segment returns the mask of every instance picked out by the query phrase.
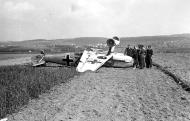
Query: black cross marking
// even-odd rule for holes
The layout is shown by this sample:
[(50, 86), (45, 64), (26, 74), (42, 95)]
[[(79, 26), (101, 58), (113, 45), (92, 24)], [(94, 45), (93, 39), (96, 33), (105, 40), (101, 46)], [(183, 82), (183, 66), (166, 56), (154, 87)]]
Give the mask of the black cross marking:
[(66, 61), (67, 62), (67, 66), (70, 66), (70, 62), (75, 62), (71, 59), (70, 58), (68, 54), (66, 57), (66, 59), (62, 59), (62, 61)]

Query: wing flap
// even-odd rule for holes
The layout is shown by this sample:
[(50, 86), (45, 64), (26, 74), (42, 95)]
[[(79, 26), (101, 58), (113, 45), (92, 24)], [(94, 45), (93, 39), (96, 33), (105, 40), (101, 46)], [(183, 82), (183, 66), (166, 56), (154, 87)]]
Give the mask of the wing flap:
[(99, 54), (93, 51), (86, 51), (86, 49), (83, 53), (83, 54), (78, 65), (76, 70), (79, 72), (84, 72), (89, 70), (91, 71), (95, 71), (101, 67), (106, 62), (113, 56), (111, 55), (107, 56), (104, 54)]

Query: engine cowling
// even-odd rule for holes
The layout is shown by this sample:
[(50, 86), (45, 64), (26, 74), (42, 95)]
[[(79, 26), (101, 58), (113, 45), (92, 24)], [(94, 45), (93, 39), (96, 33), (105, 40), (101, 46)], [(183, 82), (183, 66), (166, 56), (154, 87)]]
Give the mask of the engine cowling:
[(108, 47), (112, 47), (115, 46), (115, 41), (112, 39), (108, 39), (107, 42), (106, 42)]
[(113, 39), (108, 39), (107, 42), (106, 42), (108, 47), (112, 47), (118, 45), (119, 45), (120, 41), (119, 38), (114, 38), (113, 36)]

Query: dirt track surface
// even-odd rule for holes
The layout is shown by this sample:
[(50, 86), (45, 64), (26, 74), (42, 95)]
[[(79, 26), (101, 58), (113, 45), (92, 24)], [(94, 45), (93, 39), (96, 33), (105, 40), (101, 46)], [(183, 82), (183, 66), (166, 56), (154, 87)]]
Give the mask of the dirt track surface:
[(40, 99), (36, 100), (31, 100), (28, 106), (22, 109), (20, 112), (8, 117), (10, 121), (14, 120), (17, 121), (155, 121), (190, 121), (190, 94), (181, 89), (172, 79), (155, 68), (139, 70), (139, 69), (134, 70), (131, 68), (125, 69), (105, 68), (101, 68), (97, 73), (91, 72), (87, 72), (77, 76), (65, 84), (57, 86), (48, 93), (41, 95)]

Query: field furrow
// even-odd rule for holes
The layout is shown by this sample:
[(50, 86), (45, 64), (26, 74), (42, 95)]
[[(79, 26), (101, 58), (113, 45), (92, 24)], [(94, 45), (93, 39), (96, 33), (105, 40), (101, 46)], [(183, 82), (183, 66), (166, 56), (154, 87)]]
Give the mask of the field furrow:
[(60, 85), (55, 87), (48, 93), (41, 95), (39, 99), (33, 100), (30, 101), (29, 105), (24, 108), (18, 113), (8, 116), (8, 120), (12, 121), (80, 121), (136, 121), (156, 121), (160, 120), (167, 121), (176, 121), (180, 120), (189, 121), (190, 119), (190, 95), (175, 83), (172, 79), (155, 68), (149, 69), (145, 69), (141, 70), (137, 69), (133, 70), (132, 68), (124, 69), (106, 68), (102, 68), (96, 73), (92, 72), (88, 72), (84, 73), (79, 76), (75, 76), (72, 80), (65, 84)]

